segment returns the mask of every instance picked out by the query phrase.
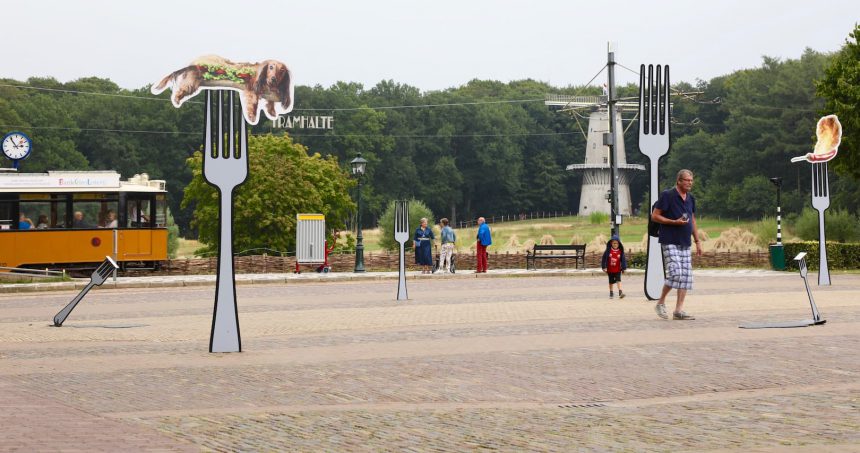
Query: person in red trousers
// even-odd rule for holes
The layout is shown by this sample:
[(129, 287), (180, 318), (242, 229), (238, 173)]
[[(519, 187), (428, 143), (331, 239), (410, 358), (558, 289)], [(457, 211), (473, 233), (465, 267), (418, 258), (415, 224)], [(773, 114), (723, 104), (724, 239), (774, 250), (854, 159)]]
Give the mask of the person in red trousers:
[(492, 242), (490, 229), (486, 222), (484, 217), (479, 217), (477, 222), (479, 226), (477, 236), (477, 268), (476, 273), (486, 273), (488, 269), (488, 258), (487, 247), (491, 245)]

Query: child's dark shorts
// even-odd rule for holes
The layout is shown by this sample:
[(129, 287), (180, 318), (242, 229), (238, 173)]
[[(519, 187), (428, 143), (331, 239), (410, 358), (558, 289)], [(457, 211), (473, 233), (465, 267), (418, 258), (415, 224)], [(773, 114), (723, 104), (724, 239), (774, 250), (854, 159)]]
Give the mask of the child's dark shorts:
[(609, 284), (612, 284), (620, 282), (622, 273), (618, 272), (614, 273), (610, 272), (608, 274), (609, 280)]

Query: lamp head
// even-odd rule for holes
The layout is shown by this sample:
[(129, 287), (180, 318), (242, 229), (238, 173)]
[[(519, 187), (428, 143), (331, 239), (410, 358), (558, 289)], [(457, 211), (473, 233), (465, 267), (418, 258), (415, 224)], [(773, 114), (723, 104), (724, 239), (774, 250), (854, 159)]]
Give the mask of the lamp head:
[(782, 185), (782, 177), (772, 177), (768, 179), (776, 186), (779, 187)]
[(357, 176), (363, 176), (366, 170), (367, 160), (363, 159), (360, 152), (356, 156), (350, 163), (352, 169), (352, 173)]

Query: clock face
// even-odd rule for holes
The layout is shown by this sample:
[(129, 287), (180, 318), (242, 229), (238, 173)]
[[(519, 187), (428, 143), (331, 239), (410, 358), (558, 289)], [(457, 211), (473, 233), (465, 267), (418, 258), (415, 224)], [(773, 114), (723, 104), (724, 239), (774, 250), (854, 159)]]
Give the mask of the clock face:
[(5, 136), (2, 142), (3, 153), (10, 159), (15, 160), (25, 159), (31, 151), (31, 140), (24, 133), (18, 132), (12, 132)]

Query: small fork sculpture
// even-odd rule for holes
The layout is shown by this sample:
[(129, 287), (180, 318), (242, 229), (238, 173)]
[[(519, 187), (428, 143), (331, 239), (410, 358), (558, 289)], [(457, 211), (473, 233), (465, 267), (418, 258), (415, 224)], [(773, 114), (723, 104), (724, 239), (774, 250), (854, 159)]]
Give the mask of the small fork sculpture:
[(395, 239), (399, 244), (399, 278), (397, 300), (408, 300), (405, 275), (405, 243), (410, 239), (408, 212), (408, 201), (395, 200), (395, 204), (394, 235)]
[[(668, 153), (670, 145), (670, 110), (669, 95), (670, 89), (669, 66), (665, 64), (665, 76), (661, 84), (661, 65), (656, 65), (656, 81), (654, 77), (654, 65), (648, 65), (648, 77), (646, 86), (645, 72), (646, 68), (644, 64), (640, 66), (639, 117), (639, 146), (640, 152), (648, 157), (650, 162), (650, 201), (649, 206), (653, 206), (659, 195), (658, 165), (660, 157)], [(664, 270), (662, 253), (658, 238), (649, 236), (645, 282), (645, 293), (647, 298), (653, 300), (659, 299), (664, 283)]]
[(829, 179), (827, 171), (827, 162), (812, 163), (812, 196), (811, 200), (813, 208), (817, 210), (819, 214), (819, 256), (820, 260), (818, 278), (818, 282), (819, 286), (827, 286), (831, 285), (826, 249), (825, 234), (825, 211), (830, 207), (829, 186)]
[(101, 286), (113, 272), (119, 268), (118, 264), (110, 257), (106, 256), (104, 261), (100, 264), (92, 274), (90, 281), (73, 300), (54, 317), (54, 327), (61, 327), (63, 323), (75, 307), (94, 286)]
[[(246, 125), (244, 118), (236, 112), (234, 99), (235, 95), (231, 90), (226, 106), (223, 99), (224, 90), (217, 90), (217, 94), (206, 90), (205, 136), (203, 170), (204, 177), (209, 184), (217, 188), (220, 200), (219, 229), (219, 252), (215, 302), (210, 340), (210, 352), (241, 352), (241, 346), (236, 298), (232, 240), (232, 205), (234, 189), (246, 180), (248, 173), (247, 138)], [(239, 135), (237, 144), (235, 129), (235, 122), (239, 122)], [(213, 127), (212, 115), (217, 115), (217, 131)], [(224, 131), (225, 120), (229, 121), (228, 131)], [(213, 96), (217, 96), (216, 105), (213, 107)], [(225, 146), (225, 133), (227, 137), (227, 146)]]

